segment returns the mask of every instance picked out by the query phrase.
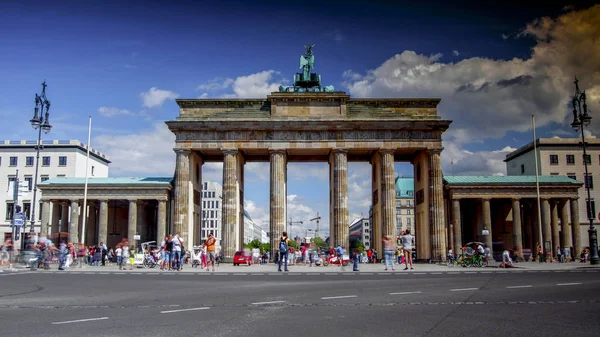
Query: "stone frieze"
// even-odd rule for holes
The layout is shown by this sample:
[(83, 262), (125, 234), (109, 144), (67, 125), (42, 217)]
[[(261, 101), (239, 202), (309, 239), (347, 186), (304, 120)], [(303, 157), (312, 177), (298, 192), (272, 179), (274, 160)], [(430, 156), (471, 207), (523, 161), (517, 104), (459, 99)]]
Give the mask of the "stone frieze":
[(414, 140), (418, 141), (425, 140), (441, 140), (441, 131), (429, 130), (417, 130), (413, 131), (403, 130), (359, 130), (337, 131), (326, 130), (272, 131), (236, 131), (176, 131), (176, 140), (179, 141), (325, 141), (348, 140)]

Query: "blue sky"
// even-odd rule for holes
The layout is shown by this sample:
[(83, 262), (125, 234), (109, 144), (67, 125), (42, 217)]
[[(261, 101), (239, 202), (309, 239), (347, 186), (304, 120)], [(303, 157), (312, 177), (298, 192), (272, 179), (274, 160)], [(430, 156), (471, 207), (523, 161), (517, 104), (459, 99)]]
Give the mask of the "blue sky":
[[(365, 2), (317, 1), (288, 2), (282, 1), (170, 1), (62, 1), (55, 3), (28, 1), (2, 1), (0, 7), (0, 122), (6, 125), (4, 139), (31, 139), (36, 136), (27, 123), (32, 114), (34, 97), (44, 79), (48, 82), (47, 95), (52, 102), (51, 121), (54, 127), (48, 139), (87, 139), (87, 117), (93, 116), (92, 146), (112, 157), (111, 176), (171, 175), (174, 167), (173, 137), (163, 123), (179, 113), (173, 98), (262, 97), (281, 84), (290, 83), (305, 43), (315, 43), (316, 67), (324, 82), (357, 97), (440, 97), (439, 114), (454, 121), (444, 140), (443, 164), (446, 174), (504, 174), (503, 156), (531, 139), (530, 116), (535, 113), (540, 137), (571, 137), (568, 102), (574, 91), (572, 80), (576, 74), (587, 91), (592, 112), (600, 106), (600, 7), (588, 1), (534, 4), (482, 1), (477, 6), (467, 3), (376, 1)], [(328, 214), (327, 164), (289, 164), (290, 216), (307, 221), (313, 213)], [(248, 209), (255, 220), (268, 222), (268, 183), (264, 164), (246, 165), (246, 193)], [(351, 217), (368, 211), (370, 165), (351, 164)], [(220, 166), (211, 164), (204, 166), (204, 176), (220, 181)], [(397, 164), (397, 174), (412, 175), (412, 165)], [(595, 134), (597, 122), (593, 121), (591, 133)], [(321, 224), (329, 223), (326, 215)]]

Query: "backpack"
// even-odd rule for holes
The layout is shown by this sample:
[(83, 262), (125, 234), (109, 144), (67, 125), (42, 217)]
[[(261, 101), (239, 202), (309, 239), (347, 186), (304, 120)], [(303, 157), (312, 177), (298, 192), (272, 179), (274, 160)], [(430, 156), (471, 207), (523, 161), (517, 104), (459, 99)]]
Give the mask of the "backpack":
[(286, 239), (282, 238), (280, 241), (280, 243), (279, 247), (280, 253), (286, 253), (288, 251), (288, 247), (286, 243)]

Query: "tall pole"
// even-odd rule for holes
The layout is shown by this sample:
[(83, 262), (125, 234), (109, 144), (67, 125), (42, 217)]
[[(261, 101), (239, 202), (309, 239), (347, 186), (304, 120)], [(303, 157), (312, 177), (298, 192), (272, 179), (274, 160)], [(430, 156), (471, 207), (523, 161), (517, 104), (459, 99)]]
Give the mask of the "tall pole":
[(33, 235), (35, 232), (34, 226), (35, 220), (35, 211), (36, 199), (37, 187), (37, 183), (39, 164), (39, 157), (41, 146), (41, 134), (42, 130), (41, 126), (38, 130), (38, 136), (36, 150), (36, 159), (35, 174), (33, 178), (34, 179), (33, 196), (33, 201), (31, 207), (31, 219), (30, 235)]
[(11, 251), (9, 252), (10, 256), (10, 263), (9, 268), (12, 269), (14, 264), (14, 260), (15, 250), (16, 249), (15, 244), (16, 235), (19, 230), (16, 225), (16, 220), (17, 210), (16, 212), (18, 202), (19, 174), (19, 169), (16, 170), (15, 181), (13, 187), (13, 214), (12, 218), (13, 223), (12, 230), (12, 235), (11, 239), (12, 243)]
[(537, 141), (536, 137), (536, 133), (535, 118), (533, 114), (532, 117), (533, 138), (534, 152), (535, 169), (536, 187), (537, 202), (538, 218), (538, 243), (543, 247), (542, 221), (541, 210), (540, 191), (539, 187), (538, 166), (538, 158), (536, 142)]
[(89, 162), (91, 143), (91, 132), (92, 118), (90, 115), (89, 118), (88, 132), (87, 151), (86, 163), (85, 178), (84, 191), (83, 210), (84, 213), (82, 221), (81, 242), (85, 246), (85, 238), (86, 222), (88, 214), (87, 207), (87, 200), (88, 184), (89, 174), (88, 176), (89, 166), (88, 164)]

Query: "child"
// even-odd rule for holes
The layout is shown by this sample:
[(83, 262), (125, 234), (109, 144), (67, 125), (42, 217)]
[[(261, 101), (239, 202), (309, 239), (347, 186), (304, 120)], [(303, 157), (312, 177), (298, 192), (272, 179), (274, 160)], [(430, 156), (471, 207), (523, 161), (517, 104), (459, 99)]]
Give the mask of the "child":
[(130, 266), (130, 270), (132, 270), (134, 265), (135, 259), (135, 248), (132, 246), (130, 249), (129, 260)]

